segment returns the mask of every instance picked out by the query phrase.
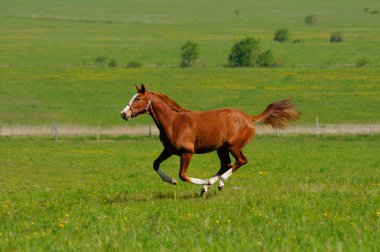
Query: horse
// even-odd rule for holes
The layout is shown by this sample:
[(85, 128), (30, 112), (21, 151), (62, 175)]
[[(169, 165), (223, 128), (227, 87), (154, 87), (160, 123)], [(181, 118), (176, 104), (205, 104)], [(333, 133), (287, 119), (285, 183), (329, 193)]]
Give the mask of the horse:
[[(275, 129), (281, 129), (287, 126), (288, 123), (299, 119), (300, 114), (295, 108), (290, 99), (283, 100), (269, 104), (265, 110), (260, 114), (255, 116), (250, 116), (243, 112), (235, 109), (225, 108), (206, 111), (191, 111), (183, 108), (166, 95), (156, 92), (149, 92), (143, 83), (140, 87), (135, 84), (137, 92), (130, 100), (126, 106), (121, 112), (121, 117), (125, 120), (129, 120), (143, 114), (151, 115), (159, 131), (159, 138), (164, 147), (161, 153), (153, 163), (153, 168), (159, 175), (163, 181), (173, 185), (177, 185), (177, 181), (173, 178), (169, 176), (160, 168), (160, 164), (173, 155), (180, 156), (180, 162), (179, 177), (182, 181), (204, 186), (199, 194), (203, 195), (209, 190), (212, 185), (218, 181), (218, 189), (222, 190), (227, 179), (242, 166), (247, 164), (248, 160), (242, 151), (243, 147), (249, 143), (254, 136), (255, 132), (254, 122), (271, 126)], [(216, 151), (220, 161), (220, 169), (214, 176), (208, 179), (204, 179), (194, 178), (187, 176), (187, 172), (189, 164), (193, 155), (207, 153)], [(231, 163), (230, 153), (235, 160), (234, 164)]]

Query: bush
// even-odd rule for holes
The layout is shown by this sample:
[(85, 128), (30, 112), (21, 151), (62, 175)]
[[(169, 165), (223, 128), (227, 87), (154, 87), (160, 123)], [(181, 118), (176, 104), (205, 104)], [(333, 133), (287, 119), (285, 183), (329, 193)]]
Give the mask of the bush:
[(360, 57), (356, 63), (356, 67), (363, 67), (369, 64), (370, 62), (367, 58), (363, 57), (361, 59)]
[(274, 37), (274, 41), (283, 42), (288, 41), (290, 36), (288, 29), (280, 29), (276, 31)]
[(273, 53), (269, 50), (268, 50), (264, 52), (259, 54), (258, 57), (257, 62), (256, 62), (259, 67), (274, 67), (275, 65), (274, 57)]
[(303, 43), (304, 41), (300, 39), (296, 39), (291, 42), (295, 43)]
[(248, 66), (254, 66), (258, 57), (259, 53), (259, 40), (254, 38), (255, 37), (247, 37), (247, 38), (235, 43), (232, 48), (230, 53), (228, 57), (228, 65), (233, 67)]
[(198, 58), (199, 51), (198, 48), (198, 44), (194, 43), (196, 42), (189, 41), (188, 42), (184, 44), (181, 48), (181, 67), (189, 67), (195, 64), (195, 63)]
[(108, 64), (109, 65), (107, 66), (112, 68), (117, 66), (117, 64), (116, 60), (112, 59), (111, 59)]
[(247, 38), (235, 43), (232, 48), (230, 53), (228, 57), (228, 66), (233, 67), (251, 66), (252, 67), (273, 67), (277, 65), (274, 58), (272, 51), (268, 50), (261, 53), (259, 49), (259, 40), (252, 37), (247, 37)]
[(107, 57), (103, 56), (97, 56), (95, 60), (95, 64), (103, 66), (107, 63), (108, 59)]
[(331, 42), (336, 43), (343, 42), (343, 36), (341, 32), (333, 32), (332, 34), (331, 32), (330, 41)]
[(142, 67), (142, 64), (140, 62), (134, 61), (132, 61), (127, 64), (127, 68), (137, 68)]
[(307, 25), (314, 26), (315, 26), (317, 22), (318, 21), (317, 16), (310, 14), (312, 15), (308, 15), (305, 19), (304, 21)]

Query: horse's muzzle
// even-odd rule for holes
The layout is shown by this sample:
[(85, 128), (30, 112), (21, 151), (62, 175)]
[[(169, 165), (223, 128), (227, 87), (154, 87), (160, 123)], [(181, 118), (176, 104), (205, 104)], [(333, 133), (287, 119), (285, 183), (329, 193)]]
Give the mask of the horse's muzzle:
[(124, 120), (128, 120), (129, 119), (126, 114), (125, 112), (121, 112), (121, 116)]

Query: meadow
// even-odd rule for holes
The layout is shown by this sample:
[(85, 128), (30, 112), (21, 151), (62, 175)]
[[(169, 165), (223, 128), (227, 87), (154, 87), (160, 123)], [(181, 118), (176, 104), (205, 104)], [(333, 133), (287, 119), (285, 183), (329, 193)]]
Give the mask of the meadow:
[[(300, 124), (313, 124), (317, 115), (323, 123), (379, 123), (380, 82), (379, 69), (380, 15), (368, 13), (380, 9), (379, 3), (372, 1), (319, 1), (315, 3), (300, 1), (198, 1), (125, 1), (115, 0), (106, 4), (101, 1), (50, 1), (44, 0), (16, 1), (3, 0), (0, 4), (0, 124), (15, 125), (66, 124), (114, 126), (123, 124), (118, 114), (135, 92), (133, 84), (145, 82), (151, 90), (166, 93), (186, 108), (200, 110), (228, 107), (234, 107), (253, 115), (259, 113), (271, 102), (291, 96), (303, 114)], [(233, 43), (248, 36), (260, 38), (262, 50), (271, 49), (282, 67), (272, 69), (244, 68), (226, 68), (227, 57)], [(198, 42), (200, 50), (200, 57), (195, 67), (190, 69), (180, 69), (180, 47), (188, 40)], [(273, 41), (274, 31), (281, 28), (289, 29), (292, 40), (300, 39), (301, 43), (279, 43)], [(116, 61), (118, 65), (113, 68), (97, 65), (95, 61), (100, 55)], [(341, 31), (345, 37), (343, 43), (329, 43), (329, 35), (335, 31)], [(319, 19), (315, 26), (307, 26), (303, 21), (308, 14), (315, 14)], [(142, 68), (127, 68), (127, 63), (134, 61), (142, 63)], [(356, 67), (356, 62), (363, 57), (370, 63), (360, 68)], [(129, 124), (146, 124), (150, 119), (139, 119)]]
[[(223, 107), (234, 107), (252, 115), (261, 113), (269, 103), (290, 97), (302, 113), (299, 125), (314, 124), (317, 116), (321, 123), (340, 124), (380, 124), (380, 25), (380, 2), (371, 0), (255, 1), (114, 0), (110, 1), (90, 0), (0, 0), (0, 133), (2, 125), (70, 125), (111, 127), (143, 125), (153, 121), (146, 115), (126, 123), (121, 119), (120, 112), (135, 92), (134, 83), (145, 83), (149, 89), (167, 94), (185, 108), (193, 110), (205, 110)], [(221, 193), (215, 187), (203, 198), (198, 197), (201, 188), (181, 181), (178, 186), (165, 185), (151, 167), (162, 148), (159, 140), (133, 136), (101, 136), (98, 142), (95, 137), (59, 137), (55, 142), (46, 137), (0, 137), (0, 251), (206, 251), (380, 251), (380, 173), (380, 136), (283, 136), (279, 137), (258, 135), (244, 150), (250, 162), (230, 178)], [(280, 66), (276, 68), (230, 68), (225, 66), (233, 43), (249, 36), (259, 37), (261, 50), (271, 49)], [(193, 157), (188, 175), (203, 178), (212, 176), (219, 165), (215, 153)], [(194, 68), (180, 68), (180, 47), (189, 40), (198, 43), (200, 56)], [(173, 156), (161, 166), (170, 175), (177, 178), (179, 159)], [(274, 31), (282, 28), (290, 29), (291, 41), (284, 43), (273, 42)], [(345, 40), (341, 43), (329, 43), (330, 33), (341, 31)], [(305, 25), (304, 18), (313, 13), (318, 19), (315, 26)], [(127, 67), (130, 62), (141, 62), (142, 68)], [(108, 59), (103, 65), (95, 62), (100, 56)], [(362, 58), (368, 64), (358, 67), (357, 62)], [(111, 59), (117, 63), (115, 67), (106, 66)]]
[[(0, 250), (108, 251), (113, 250), (134, 251), (138, 250), (149, 251), (237, 251), (263, 250), (268, 251), (376, 251), (380, 249), (379, 235), (380, 225), (380, 179), (379, 136), (334, 136), (317, 138), (310, 136), (290, 136), (279, 138), (258, 136), (244, 149), (250, 163), (236, 172), (227, 182), (225, 187), (220, 193), (214, 186), (204, 198), (197, 197), (201, 187), (182, 182), (175, 186), (164, 183), (152, 169), (152, 161), (160, 153), (161, 145), (157, 139), (133, 137), (118, 137), (100, 141), (89, 138), (62, 138), (55, 142), (42, 137), (27, 138), (4, 137), (0, 139), (0, 203)], [(210, 177), (218, 168), (216, 153), (194, 156), (188, 172), (197, 177)], [(179, 162), (178, 157), (172, 157), (161, 166), (171, 176), (177, 178)]]

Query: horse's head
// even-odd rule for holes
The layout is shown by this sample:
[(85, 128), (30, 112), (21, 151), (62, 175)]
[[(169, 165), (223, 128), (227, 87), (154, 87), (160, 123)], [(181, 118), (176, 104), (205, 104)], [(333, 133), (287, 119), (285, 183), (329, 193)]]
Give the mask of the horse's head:
[(141, 114), (148, 113), (149, 113), (149, 108), (151, 103), (152, 93), (148, 92), (144, 84), (141, 84), (141, 88), (135, 84), (138, 93), (133, 96), (127, 105), (121, 112), (121, 117), (126, 120), (137, 116)]

